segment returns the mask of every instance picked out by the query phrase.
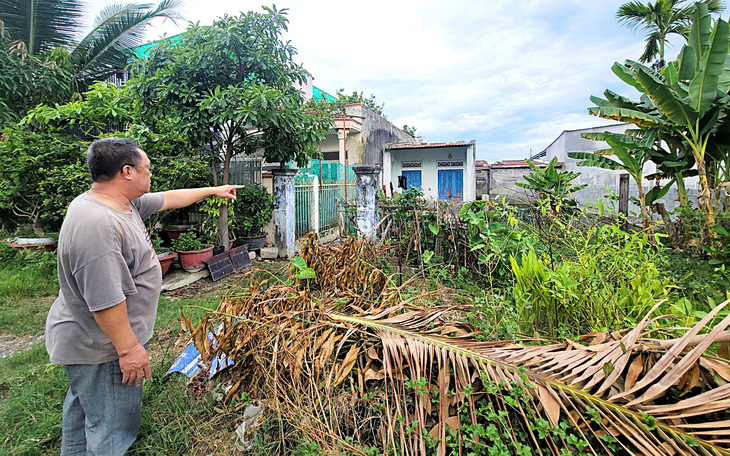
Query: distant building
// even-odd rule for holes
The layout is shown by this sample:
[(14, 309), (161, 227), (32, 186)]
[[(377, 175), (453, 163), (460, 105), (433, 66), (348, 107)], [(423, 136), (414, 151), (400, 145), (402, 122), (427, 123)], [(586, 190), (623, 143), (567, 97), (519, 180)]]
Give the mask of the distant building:
[[(524, 176), (529, 175), (532, 171), (526, 160), (506, 160), (487, 165), (485, 172), (487, 185), (487, 193), (490, 199), (496, 199), (501, 201), (504, 198), (507, 203), (514, 204), (530, 203), (534, 201), (535, 195), (530, 191), (517, 185), (517, 183), (526, 183)], [(546, 167), (547, 163), (535, 160), (531, 160), (532, 164), (540, 168)], [(559, 162), (555, 167), (559, 169), (564, 167), (563, 163)]]
[(476, 144), (473, 140), (468, 142), (397, 144), (385, 146), (383, 157), (383, 183), (388, 187), (391, 183), (394, 188), (398, 188), (398, 177), (404, 178), (406, 188), (419, 188), (427, 198), (443, 200), (456, 200), (466, 202), (474, 201), (476, 197), (476, 174), (475, 170)]

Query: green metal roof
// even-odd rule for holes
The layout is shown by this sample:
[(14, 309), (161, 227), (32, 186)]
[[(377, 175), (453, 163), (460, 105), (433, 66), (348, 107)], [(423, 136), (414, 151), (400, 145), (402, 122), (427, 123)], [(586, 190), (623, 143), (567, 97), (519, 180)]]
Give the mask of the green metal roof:
[(328, 101), (336, 101), (336, 98), (324, 91), (313, 85), (312, 90), (312, 94), (314, 99), (318, 102), (323, 100)]
[(138, 58), (143, 59), (149, 56), (149, 50), (161, 42), (166, 41), (173, 43), (177, 42), (181, 40), (181, 34), (180, 34), (165, 38), (148, 43), (135, 47), (131, 49), (131, 53)]

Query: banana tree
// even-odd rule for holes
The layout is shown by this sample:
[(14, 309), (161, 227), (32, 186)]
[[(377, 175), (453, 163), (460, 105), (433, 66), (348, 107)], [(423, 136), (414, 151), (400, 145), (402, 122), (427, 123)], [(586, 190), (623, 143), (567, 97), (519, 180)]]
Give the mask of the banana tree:
[(640, 103), (624, 99), (603, 99), (592, 97), (596, 106), (589, 109), (589, 113), (600, 117), (634, 123), (643, 129), (655, 127), (670, 128), (684, 140), (697, 168), (700, 184), (698, 204), (704, 215), (706, 232), (712, 234), (711, 228), (715, 223), (713, 196), (707, 172), (707, 156), (708, 144), (713, 138), (713, 132), (730, 101), (727, 93), (730, 86), (730, 67), (726, 68), (730, 46), (730, 27), (723, 19), (718, 19), (714, 27), (706, 4), (698, 3), (693, 14), (693, 22), (688, 42), (683, 48), (676, 62), (669, 64), (661, 73), (636, 62), (628, 61), (623, 64), (615, 63), (612, 68), (615, 74), (642, 94)]
[[(612, 149), (608, 151), (599, 151), (599, 153), (585, 152), (572, 152), (568, 153), (569, 158), (579, 159), (578, 166), (592, 166), (612, 170), (619, 170), (628, 173), (633, 179), (637, 186), (644, 230), (650, 229), (651, 224), (651, 217), (647, 206), (667, 192), (670, 187), (666, 186), (662, 191), (656, 191), (650, 195), (651, 200), (647, 202), (647, 196), (643, 188), (643, 169), (645, 165), (651, 158), (650, 152), (652, 146), (656, 139), (656, 130), (647, 130), (642, 138), (628, 134), (621, 134), (606, 132), (599, 136), (595, 136), (594, 139), (604, 139)], [(618, 160), (610, 159), (607, 154), (613, 154)]]

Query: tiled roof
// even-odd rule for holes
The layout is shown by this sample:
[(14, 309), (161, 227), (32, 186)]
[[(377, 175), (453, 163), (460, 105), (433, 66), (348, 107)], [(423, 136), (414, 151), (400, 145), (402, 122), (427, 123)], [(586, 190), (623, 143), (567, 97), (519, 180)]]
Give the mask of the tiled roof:
[(463, 141), (457, 141), (459, 142), (439, 143), (426, 143), (406, 144), (390, 145), (385, 148), (389, 150), (400, 149), (415, 149), (428, 148), (449, 147), (453, 147), (466, 146), (471, 144)]

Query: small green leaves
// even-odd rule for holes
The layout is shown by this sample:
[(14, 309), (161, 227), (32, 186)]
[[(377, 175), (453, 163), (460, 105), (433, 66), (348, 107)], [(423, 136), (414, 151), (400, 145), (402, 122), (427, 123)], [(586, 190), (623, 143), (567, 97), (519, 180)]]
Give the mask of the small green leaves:
[(306, 261), (302, 257), (298, 256), (291, 260), (291, 265), (292, 269), (296, 271), (293, 278), (300, 279), (313, 279), (317, 277), (314, 270), (306, 266)]

